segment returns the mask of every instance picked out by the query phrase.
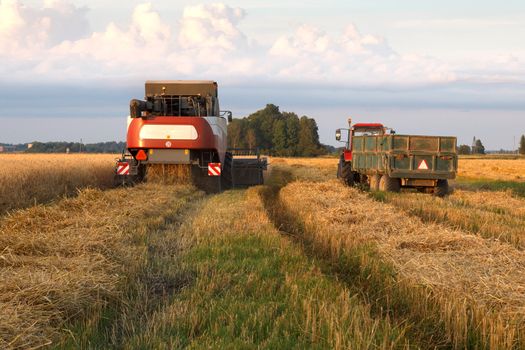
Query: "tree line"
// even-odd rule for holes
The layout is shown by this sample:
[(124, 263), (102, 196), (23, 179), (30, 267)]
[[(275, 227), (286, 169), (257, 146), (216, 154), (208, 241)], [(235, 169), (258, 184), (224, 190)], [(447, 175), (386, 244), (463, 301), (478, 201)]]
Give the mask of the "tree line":
[(235, 119), (228, 125), (228, 145), (232, 148), (257, 148), (265, 153), (276, 156), (285, 156), (292, 157), (299, 156), (308, 157), (317, 156), (335, 151), (333, 147), (322, 145), (319, 140), (318, 127), (315, 120), (306, 116), (299, 117), (296, 113), (280, 111), (279, 107), (273, 104), (267, 104), (266, 107), (242, 119)]
[(461, 155), (476, 155), (474, 154), (480, 155), (484, 155), (485, 153), (485, 148), (481, 140), (474, 137), (473, 141), (472, 146), (466, 145), (464, 144), (459, 146), (458, 153)]
[(26, 147), (25, 153), (97, 153), (108, 153), (112, 154), (121, 153), (126, 146), (125, 142), (116, 142), (104, 142), (88, 144), (84, 144), (76, 142), (34, 142), (30, 148)]
[[(485, 154), (485, 148), (481, 140), (474, 137), (472, 146), (466, 145), (464, 144), (459, 146), (458, 153), (462, 155), (481, 154)], [(525, 135), (522, 135), (519, 142), (518, 153), (525, 156)], [(515, 153), (515, 150), (506, 152), (510, 153)], [(502, 153), (504, 152), (502, 149)]]

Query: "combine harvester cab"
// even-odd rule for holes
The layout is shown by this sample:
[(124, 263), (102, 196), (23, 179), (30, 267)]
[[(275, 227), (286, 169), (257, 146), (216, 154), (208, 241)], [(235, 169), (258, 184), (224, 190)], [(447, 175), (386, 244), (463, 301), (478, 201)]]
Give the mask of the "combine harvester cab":
[(128, 119), (127, 138), (127, 151), (117, 162), (115, 179), (117, 184), (130, 185), (157, 177), (164, 179), (171, 176), (179, 181), (192, 182), (198, 187), (211, 193), (235, 187), (236, 182), (245, 186), (261, 184), (267, 165), (266, 159), (259, 156), (256, 151), (251, 151), (257, 161), (252, 159), (237, 158), (227, 148), (227, 126), (232, 117), (231, 111), (221, 112), (219, 107), (218, 84), (212, 81), (147, 81), (145, 100), (131, 100), (130, 105), (130, 115)]
[(365, 123), (352, 125), (349, 118), (349, 128), (336, 130), (336, 140), (341, 141), (343, 129), (348, 132), (348, 138), (343, 141), (346, 145), (341, 155), (337, 173), (337, 177), (343, 180), (346, 184), (351, 186), (357, 183), (366, 184), (373, 190), (379, 190), (393, 192), (399, 192), (401, 188), (414, 188), (421, 192), (434, 194), (441, 197), (448, 194), (449, 188), (448, 180), (456, 178), (458, 162), (456, 137), (440, 136), (400, 135), (378, 123)]

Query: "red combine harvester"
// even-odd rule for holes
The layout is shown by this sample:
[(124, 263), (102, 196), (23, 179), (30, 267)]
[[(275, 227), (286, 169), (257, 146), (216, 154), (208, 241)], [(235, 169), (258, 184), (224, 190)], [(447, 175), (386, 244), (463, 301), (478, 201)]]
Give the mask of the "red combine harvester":
[(236, 150), (227, 148), (227, 123), (232, 120), (232, 113), (228, 111), (221, 112), (219, 107), (218, 84), (212, 81), (147, 81), (145, 87), (146, 93), (145, 100), (131, 100), (130, 105), (130, 115), (128, 119), (127, 140), (127, 148), (122, 157), (117, 162), (115, 179), (117, 184), (130, 185), (147, 180), (149, 169), (153, 166), (164, 168), (175, 166), (187, 168), (193, 183), (208, 192), (215, 192), (235, 187), (263, 184), (263, 171), (267, 169), (267, 159), (260, 156), (257, 150)]

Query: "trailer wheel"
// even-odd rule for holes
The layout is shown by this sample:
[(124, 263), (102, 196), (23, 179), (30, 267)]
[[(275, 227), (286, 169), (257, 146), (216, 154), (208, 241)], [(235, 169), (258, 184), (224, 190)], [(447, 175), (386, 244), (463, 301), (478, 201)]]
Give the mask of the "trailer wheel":
[(349, 162), (344, 161), (343, 156), (341, 156), (338, 168), (338, 178), (340, 178), (343, 182), (345, 184), (348, 186), (353, 186), (355, 181), (354, 176), (355, 175), (353, 171), (352, 170), (352, 164)]
[(380, 180), (381, 178), (379, 174), (373, 174), (375, 175), (371, 175), (370, 178), (369, 183), (371, 192), (372, 191), (378, 191), (379, 189)]
[(448, 194), (449, 190), (449, 187), (448, 180), (438, 180), (437, 186), (434, 189), (434, 195), (438, 197), (444, 197)]
[(381, 191), (390, 192), (399, 192), (401, 188), (400, 180), (397, 178), (393, 178), (385, 174), (380, 178), (379, 188)]

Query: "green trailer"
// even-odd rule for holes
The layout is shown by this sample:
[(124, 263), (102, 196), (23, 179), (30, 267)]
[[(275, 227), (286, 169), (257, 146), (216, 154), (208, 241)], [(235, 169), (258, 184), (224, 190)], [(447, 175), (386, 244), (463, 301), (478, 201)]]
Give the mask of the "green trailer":
[(369, 185), (371, 190), (379, 190), (397, 192), (402, 188), (414, 188), (422, 192), (433, 193), (441, 197), (448, 193), (448, 180), (455, 179), (458, 165), (457, 148), (457, 141), (455, 137), (441, 136), (398, 135), (381, 124), (371, 123), (350, 125), (350, 129), (337, 129), (336, 134), (336, 140), (341, 141), (342, 130), (348, 130), (346, 146), (341, 155), (337, 174), (346, 184), (351, 185), (362, 183)]

